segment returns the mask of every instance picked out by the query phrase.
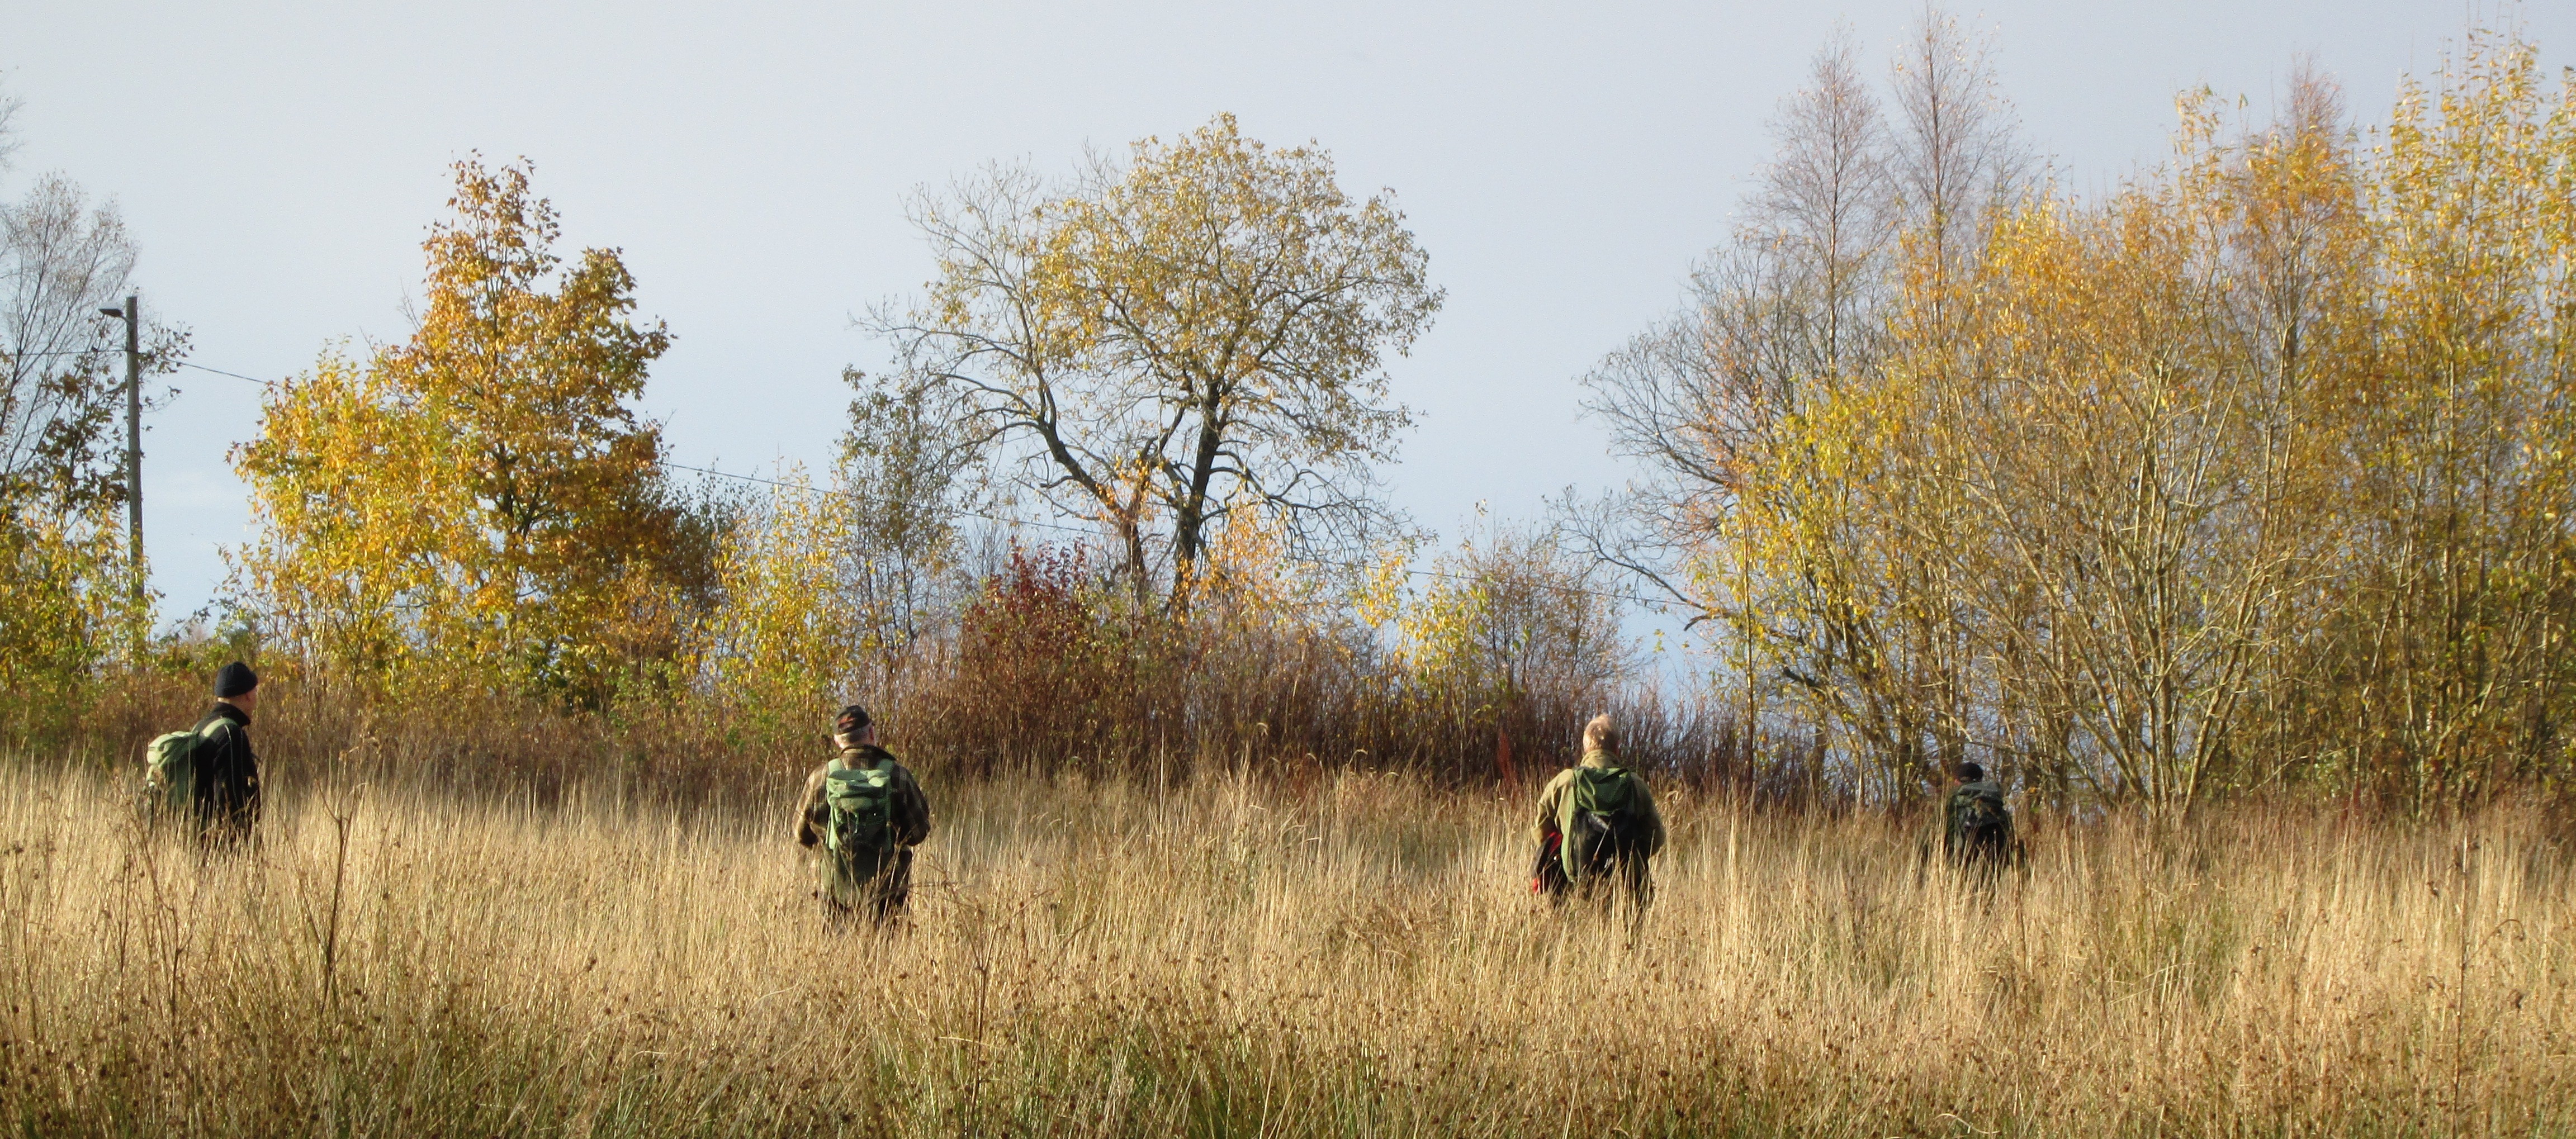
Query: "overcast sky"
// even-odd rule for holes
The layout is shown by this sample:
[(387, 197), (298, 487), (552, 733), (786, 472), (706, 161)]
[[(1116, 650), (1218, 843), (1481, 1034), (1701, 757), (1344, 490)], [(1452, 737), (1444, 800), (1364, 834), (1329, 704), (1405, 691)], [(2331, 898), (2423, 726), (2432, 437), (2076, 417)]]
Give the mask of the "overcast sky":
[[(440, 215), (454, 158), (528, 159), (565, 220), (566, 247), (617, 246), (640, 281), (641, 308), (676, 334), (645, 399), (679, 461), (745, 472), (828, 462), (848, 398), (839, 371), (883, 358), (849, 320), (873, 300), (919, 288), (929, 257), (902, 217), (903, 195), (998, 158), (1064, 172), (1083, 149), (1181, 133), (1226, 110), (1255, 138), (1326, 146), (1352, 193), (1393, 188), (1449, 297), (1434, 328), (1394, 370), (1397, 395), (1421, 414), (1390, 481), (1416, 519), (1454, 536), (1481, 500), (1502, 517), (1529, 516), (1556, 489), (1613, 485), (1624, 476), (1578, 409), (1577, 376), (1626, 337), (1674, 308), (1693, 259), (1720, 240), (1767, 148), (1766, 122), (1838, 22), (1849, 26), (1880, 73), (1920, 3), (1715, 3), (875, 4), (99, 4), (0, 0), (0, 83), (22, 102), (19, 163), (0, 191), (14, 197), (36, 172), (60, 171), (118, 202), (144, 249), (139, 278), (147, 311), (194, 329), (195, 363), (270, 378), (304, 369), (326, 343), (403, 338), (426, 226)], [(2031, 138), (2073, 190), (2098, 189), (2162, 156), (2177, 91), (2206, 84), (2263, 112), (2301, 55), (2340, 79), (2364, 121), (2383, 119), (2401, 73), (2427, 75), (2473, 17), (2464, 3), (2391, 0), (2166, 0), (2156, 3), (2017, 2), (1956, 9), (1993, 35), (2003, 79)], [(191, 371), (147, 435), (147, 536), (167, 619), (207, 604), (223, 574), (217, 548), (244, 540), (247, 513), (224, 451), (255, 431), (256, 387)], [(2539, 45), (2550, 74), (2576, 57), (2576, 2), (2502, 8)]]

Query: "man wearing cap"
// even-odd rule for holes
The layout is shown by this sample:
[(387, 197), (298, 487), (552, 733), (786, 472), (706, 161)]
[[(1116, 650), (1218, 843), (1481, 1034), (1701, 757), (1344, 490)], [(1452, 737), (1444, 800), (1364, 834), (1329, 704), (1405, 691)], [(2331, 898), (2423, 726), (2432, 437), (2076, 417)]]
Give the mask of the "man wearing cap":
[(875, 727), (866, 709), (854, 704), (840, 711), (831, 740), (840, 753), (810, 775), (797, 811), (796, 839), (803, 848), (824, 847), (821, 893), (827, 917), (837, 925), (862, 911), (880, 925), (900, 915), (908, 899), (912, 849), (930, 834), (930, 808), (913, 775), (877, 743)]
[(204, 742), (196, 753), (195, 810), (203, 834), (210, 843), (225, 845), (242, 842), (251, 836), (260, 811), (261, 795), (259, 765), (247, 730), (252, 709), (256, 707), (258, 678), (248, 666), (235, 660), (217, 671), (213, 687), (215, 703), (194, 729)]

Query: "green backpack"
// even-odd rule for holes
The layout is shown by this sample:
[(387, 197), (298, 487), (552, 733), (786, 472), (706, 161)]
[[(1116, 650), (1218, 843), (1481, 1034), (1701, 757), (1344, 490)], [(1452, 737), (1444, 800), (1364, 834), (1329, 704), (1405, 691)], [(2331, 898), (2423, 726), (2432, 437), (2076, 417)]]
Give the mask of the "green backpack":
[(166, 733), (151, 740), (145, 751), (146, 767), (142, 797), (146, 812), (155, 815), (182, 813), (193, 808), (198, 769), (197, 758), (202, 750), (218, 742), (220, 730), (231, 726), (231, 720), (215, 716), (199, 727), (184, 731)]
[(865, 852), (882, 853), (893, 848), (892, 819), (895, 761), (889, 756), (872, 767), (854, 767), (836, 757), (828, 766), (823, 785), (823, 797), (831, 815), (826, 834), (827, 847), (835, 852), (850, 853)]
[(1630, 853), (1636, 837), (1634, 804), (1637, 800), (1635, 776), (1622, 767), (1574, 767), (1574, 779), (1561, 811), (1558, 828), (1564, 837), (1560, 851), (1567, 880), (1578, 883), (1595, 875), (1607, 874), (1619, 858)]

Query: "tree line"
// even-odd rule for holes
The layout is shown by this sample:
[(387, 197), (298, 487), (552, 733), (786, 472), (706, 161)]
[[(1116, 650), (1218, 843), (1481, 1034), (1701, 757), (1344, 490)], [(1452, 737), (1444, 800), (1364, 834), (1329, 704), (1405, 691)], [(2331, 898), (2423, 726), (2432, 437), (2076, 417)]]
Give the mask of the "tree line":
[(1648, 577), (1723, 633), (1743, 703), (1828, 723), (1853, 776), (1901, 793), (1962, 759), (2000, 765), (2059, 801), (2134, 801), (2170, 814), (2217, 795), (2293, 786), (2362, 793), (2413, 806), (2476, 800), (2510, 787), (2555, 787), (2570, 772), (2570, 401), (2576, 361), (2576, 83), (2546, 89), (2532, 44), (2475, 32), (2430, 85), (2407, 80), (2384, 129), (2357, 130), (2330, 79), (2300, 70), (2269, 120), (2241, 121), (2206, 90), (2184, 94), (2171, 158), (2092, 199), (2064, 192), (2028, 163), (1975, 43), (1935, 22), (1904, 53), (1885, 103), (1862, 80), (1847, 46), (1826, 50), (1777, 123), (1780, 148), (1741, 231), (1697, 273), (1692, 303), (1586, 376), (1592, 406), (1646, 473), (1627, 491), (1578, 512), (1594, 550)]
[(1225, 117), (1049, 180), (1026, 168), (992, 167), (909, 203), (938, 267), (921, 295), (877, 305), (865, 319), (895, 361), (883, 376), (847, 370), (853, 395), (839, 457), (823, 472), (791, 468), (756, 484), (693, 477), (631, 406), (672, 333), (640, 318), (617, 250), (558, 253), (559, 221), (525, 164), (457, 163), (449, 217), (430, 230), (425, 300), (411, 338), (358, 355), (337, 347), (266, 397), (260, 433), (232, 455), (251, 492), (259, 538), (232, 553), (237, 610), (257, 641), (348, 701), (390, 708), (505, 695), (528, 711), (638, 724), (680, 705), (719, 730), (711, 748), (792, 765), (817, 707), (859, 692), (897, 711), (907, 744), (957, 767), (1118, 766), (1281, 751), (1322, 762), (1495, 767), (1511, 732), (1529, 742), (1609, 699), (1626, 663), (1604, 574), (1541, 532), (1507, 528), (1424, 569), (1413, 555), (1424, 536), (1386, 502), (1377, 479), (1411, 413), (1391, 396), (1388, 363), (1410, 347), (1442, 301), (1392, 195), (1348, 196), (1320, 146), (1266, 146)]
[[(1879, 80), (1848, 37), (1829, 43), (1773, 121), (1777, 146), (1730, 237), (1693, 274), (1690, 302), (1578, 378), (1635, 481), (1445, 547), (1390, 504), (1381, 478), (1412, 420), (1391, 375), (1444, 301), (1392, 192), (1351, 196), (1322, 146), (1270, 147), (1225, 117), (1052, 177), (1028, 166), (990, 166), (906, 203), (935, 263), (926, 288), (867, 310), (890, 366), (844, 373), (853, 394), (835, 461), (753, 485), (692, 477), (633, 404), (674, 333), (640, 315), (618, 250), (557, 251), (558, 220), (524, 164), (457, 163), (449, 216), (430, 229), (423, 305), (405, 342), (333, 348), (265, 398), (260, 433), (232, 454), (252, 492), (258, 538), (232, 551), (230, 637), (356, 704), (422, 708), (467, 693), (615, 726), (679, 704), (722, 726), (706, 746), (745, 755), (791, 746), (805, 714), (860, 689), (908, 710), (909, 745), (972, 766), (1226, 755), (1414, 766), (1505, 781), (1563, 758), (1583, 717), (1619, 704), (1643, 762), (1739, 781), (1759, 794), (1915, 799), (1959, 761), (1979, 762), (2037, 799), (2183, 812), (2214, 797), (2288, 789), (2365, 795), (2414, 808), (2557, 784), (2567, 771), (2568, 455), (2576, 87), (2545, 85), (2530, 43), (2474, 32), (2429, 83), (2407, 82), (2384, 128), (2356, 127), (2330, 79), (2302, 69), (2268, 119), (2186, 92), (2170, 158), (2095, 196), (2065, 192), (2020, 132), (1986, 43), (1936, 12), (1913, 27)], [(97, 356), (44, 357), (12, 326), (9, 455), (53, 455), (54, 484), (7, 474), (13, 558), (85, 548), (86, 577), (11, 575), (0, 603), (11, 646), (93, 645), (70, 656), (4, 654), (13, 684), (81, 692), (126, 659), (187, 652), (183, 637), (116, 651), (117, 587)], [(1619, 618), (1634, 592), (1682, 609), (1713, 648), (1680, 673), (1642, 663)], [(110, 271), (130, 271), (130, 241), (72, 196)], [(21, 393), (68, 392), (45, 425), (22, 427)], [(76, 361), (29, 382), (16, 369), (37, 359)], [(22, 598), (41, 579), (74, 600)]]

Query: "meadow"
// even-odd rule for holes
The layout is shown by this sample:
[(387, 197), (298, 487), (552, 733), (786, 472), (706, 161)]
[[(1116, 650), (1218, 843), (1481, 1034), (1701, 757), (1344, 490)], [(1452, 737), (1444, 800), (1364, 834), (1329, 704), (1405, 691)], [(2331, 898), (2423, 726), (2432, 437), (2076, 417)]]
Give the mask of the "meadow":
[(1646, 918), (1549, 909), (1525, 891), (1524, 799), (1358, 769), (1202, 770), (1195, 776), (925, 778), (939, 810), (907, 927), (889, 936), (827, 930), (785, 817), (785, 780), (769, 805), (687, 810), (577, 786), (554, 798), (444, 792), (355, 763), (281, 771), (263, 844), (217, 858), (130, 826), (125, 785), (75, 766), (14, 760), (0, 795), (0, 1122), (22, 1135), (1594, 1135), (2543, 1134), (2576, 1131), (2576, 923), (2566, 822), (2533, 805), (2415, 823), (2309, 805), (2211, 807), (2189, 825), (2030, 817), (2028, 870), (1986, 891), (1918, 863), (1916, 821), (1872, 811), (1770, 810), (1680, 785), (1663, 789), (1674, 837)]
[[(531, 163), (457, 159), (399, 335), (334, 338), (277, 382), (187, 361), (185, 327), (140, 323), (124, 222), (60, 178), (0, 205), (0, 270), (31, 284), (0, 303), (0, 1080), (0, 1128), (31, 1135), (1699, 1136), (2576, 1134), (2576, 645), (2576, 86), (2513, 28), (2471, 29), (2377, 115), (2305, 64), (2259, 104), (2185, 90), (2168, 159), (2106, 183), (2057, 168), (2012, 112), (1981, 31), (1930, 6), (1882, 62), (1837, 33), (1769, 119), (1773, 153), (1664, 318), (1600, 346), (1570, 405), (1504, 371), (1471, 379), (1484, 404), (1584, 423), (1545, 450), (1606, 448), (1627, 470), (1436, 533), (1397, 484), (1487, 492), (1474, 469), (1396, 466), (1417, 421), (1415, 351), (1450, 295), (1391, 189), (1349, 191), (1322, 141), (1273, 147), (1223, 111), (1058, 171), (998, 162), (906, 198), (921, 290), (866, 306), (846, 405), (727, 390), (783, 421), (846, 423), (830, 461), (743, 474), (682, 461), (651, 373), (675, 341), (615, 243), (575, 250)], [(910, 920), (893, 932), (827, 929), (785, 810), (833, 709), (855, 699), (879, 715), (937, 805)], [(249, 514), (216, 596), (187, 618), (144, 552), (134, 433), (179, 366), (262, 384), (256, 431), (226, 452)], [(1650, 911), (1554, 910), (1525, 890), (1530, 793), (1606, 710), (1673, 827)], [(132, 756), (202, 713), (217, 667), (253, 664), (270, 811), (256, 846), (214, 854), (136, 825)], [(1962, 760), (1988, 765), (2022, 810), (2029, 862), (1997, 882), (1966, 881), (1918, 857), (1926, 819)]]

